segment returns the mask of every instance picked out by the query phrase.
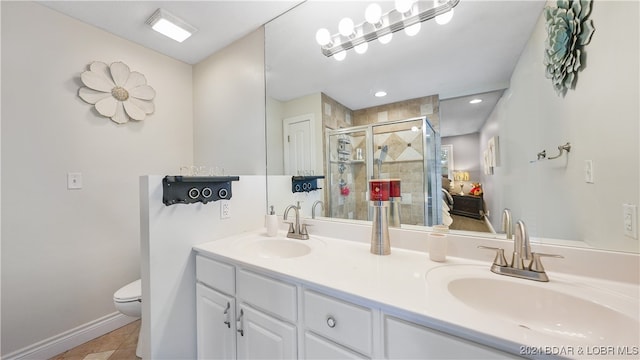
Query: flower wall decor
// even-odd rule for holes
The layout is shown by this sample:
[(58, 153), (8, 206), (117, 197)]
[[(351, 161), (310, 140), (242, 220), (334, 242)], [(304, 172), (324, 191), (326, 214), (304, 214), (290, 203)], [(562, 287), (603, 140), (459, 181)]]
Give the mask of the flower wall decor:
[(113, 121), (120, 124), (126, 123), (130, 120), (144, 120), (145, 116), (154, 112), (154, 105), (152, 101), (155, 96), (155, 90), (147, 84), (145, 76), (138, 72), (131, 72), (128, 66), (121, 62), (115, 62), (110, 65), (98, 61), (90, 63), (88, 70), (81, 73), (81, 80), (86, 87), (81, 87), (78, 93), (79, 97), (86, 102), (95, 106), (96, 110), (102, 115), (109, 118)]
[(592, 20), (588, 19), (592, 6), (592, 0), (557, 0), (557, 7), (545, 7), (544, 12), (546, 21), (547, 37), (544, 61), (546, 68), (546, 77), (552, 80), (553, 85), (558, 95), (565, 95), (568, 88), (574, 88), (577, 77), (577, 73), (583, 66), (583, 47), (589, 43), (595, 30)]

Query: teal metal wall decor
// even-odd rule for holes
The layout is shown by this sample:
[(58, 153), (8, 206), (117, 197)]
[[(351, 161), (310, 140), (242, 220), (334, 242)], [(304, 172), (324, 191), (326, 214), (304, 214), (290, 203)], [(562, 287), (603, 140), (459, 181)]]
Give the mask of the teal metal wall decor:
[(582, 69), (585, 55), (583, 49), (590, 41), (595, 30), (592, 19), (587, 19), (591, 12), (592, 0), (557, 0), (557, 7), (545, 7), (544, 12), (548, 36), (546, 43), (544, 62), (546, 69), (546, 77), (551, 79), (557, 94), (564, 96), (569, 88), (574, 88), (577, 78), (577, 72)]

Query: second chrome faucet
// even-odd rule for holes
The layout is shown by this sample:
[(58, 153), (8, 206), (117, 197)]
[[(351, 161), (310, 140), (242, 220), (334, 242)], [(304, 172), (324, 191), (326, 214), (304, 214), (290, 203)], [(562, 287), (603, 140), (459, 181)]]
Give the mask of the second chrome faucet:
[(295, 210), (295, 218), (294, 222), (289, 222), (289, 229), (287, 235), (287, 237), (300, 240), (306, 240), (310, 238), (308, 233), (306, 224), (304, 224), (300, 218), (300, 208), (296, 205), (290, 205), (284, 210), (283, 221), (285, 221), (288, 219), (288, 215), (290, 210)]
[(538, 281), (547, 282), (549, 279), (540, 260), (540, 257), (549, 257), (564, 258), (560, 255), (539, 253), (532, 252), (530, 242), (525, 223), (521, 220), (517, 221), (514, 232), (511, 223), (511, 213), (509, 209), (505, 209), (503, 213), (503, 222), (502, 227), (506, 234), (507, 239), (511, 239), (513, 233), (513, 241), (514, 247), (512, 255), (511, 263), (507, 262), (504, 253), (504, 249), (500, 248), (481, 246), (478, 248), (496, 250), (496, 256), (491, 267), (491, 271), (497, 274), (510, 276)]

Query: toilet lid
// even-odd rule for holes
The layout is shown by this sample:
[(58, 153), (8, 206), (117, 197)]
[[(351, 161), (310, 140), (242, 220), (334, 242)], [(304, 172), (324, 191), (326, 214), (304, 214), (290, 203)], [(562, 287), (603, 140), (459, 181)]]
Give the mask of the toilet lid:
[(141, 298), (141, 281), (140, 279), (126, 285), (115, 292), (114, 296), (114, 300), (118, 302), (136, 301)]

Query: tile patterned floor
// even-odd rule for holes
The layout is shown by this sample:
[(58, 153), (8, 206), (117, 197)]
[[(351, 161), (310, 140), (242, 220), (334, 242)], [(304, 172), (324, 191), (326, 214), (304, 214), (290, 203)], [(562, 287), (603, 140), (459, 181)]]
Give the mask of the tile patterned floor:
[(140, 326), (141, 321), (138, 320), (125, 326), (81, 345), (56, 356), (49, 360), (134, 360), (139, 359), (135, 354)]

